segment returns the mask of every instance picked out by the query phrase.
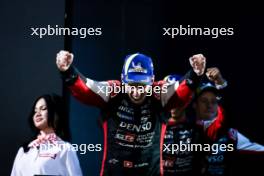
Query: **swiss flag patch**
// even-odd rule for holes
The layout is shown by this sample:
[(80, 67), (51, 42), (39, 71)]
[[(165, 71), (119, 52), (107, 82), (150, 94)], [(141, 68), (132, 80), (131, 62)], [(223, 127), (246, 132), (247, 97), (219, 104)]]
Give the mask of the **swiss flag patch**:
[(124, 161), (124, 167), (127, 168), (132, 168), (133, 166), (133, 162), (128, 161)]

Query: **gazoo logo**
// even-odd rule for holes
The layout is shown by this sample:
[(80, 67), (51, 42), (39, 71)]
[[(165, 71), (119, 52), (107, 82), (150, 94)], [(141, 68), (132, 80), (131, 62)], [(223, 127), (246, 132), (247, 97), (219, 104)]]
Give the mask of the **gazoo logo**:
[(150, 122), (148, 122), (144, 124), (139, 125), (131, 124), (123, 122), (121, 122), (119, 126), (122, 128), (124, 128), (130, 131), (137, 132), (142, 132), (150, 130), (152, 126), (152, 123)]
[(129, 69), (128, 72), (136, 72), (143, 73), (147, 73), (147, 70), (142, 67), (140, 62), (139, 61), (136, 65), (134, 61), (132, 61), (132, 68)]

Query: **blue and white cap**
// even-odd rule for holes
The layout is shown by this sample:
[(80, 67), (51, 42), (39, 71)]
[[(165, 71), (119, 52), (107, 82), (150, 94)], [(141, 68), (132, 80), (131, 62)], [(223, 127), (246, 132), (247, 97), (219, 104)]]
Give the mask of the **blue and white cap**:
[(125, 60), (122, 72), (122, 78), (121, 78), (123, 83), (138, 83), (148, 85), (152, 85), (154, 76), (154, 70), (153, 63), (151, 58), (143, 54), (137, 53), (129, 55), (125, 58)]
[(205, 82), (201, 83), (201, 85), (197, 88), (196, 92), (196, 96), (200, 96), (203, 92), (208, 91), (210, 91), (216, 94), (217, 96), (219, 92), (219, 91), (212, 83), (208, 82)]
[(171, 75), (167, 75), (163, 80), (170, 84), (172, 84), (176, 82), (181, 80), (182, 78), (182, 76), (177, 74), (173, 74)]

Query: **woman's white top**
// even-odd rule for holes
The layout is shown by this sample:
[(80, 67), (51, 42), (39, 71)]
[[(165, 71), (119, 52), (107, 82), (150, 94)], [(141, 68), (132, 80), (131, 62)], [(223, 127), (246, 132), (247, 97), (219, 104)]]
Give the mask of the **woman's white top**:
[(11, 176), (24, 176), (43, 175), (78, 176), (82, 176), (82, 173), (77, 155), (70, 143), (64, 141), (57, 137), (52, 134), (41, 139), (39, 138), (31, 142), (29, 145), (30, 148), (28, 152), (24, 152), (23, 147), (20, 147), (15, 159), (12, 170)]

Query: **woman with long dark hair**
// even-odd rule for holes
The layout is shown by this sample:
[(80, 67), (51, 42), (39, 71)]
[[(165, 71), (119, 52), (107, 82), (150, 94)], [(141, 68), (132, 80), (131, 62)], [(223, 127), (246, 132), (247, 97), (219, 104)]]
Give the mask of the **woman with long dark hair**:
[(69, 142), (70, 138), (68, 119), (66, 113), (66, 108), (64, 103), (61, 97), (57, 95), (54, 94), (50, 95), (43, 95), (37, 98), (34, 103), (28, 120), (29, 124), (33, 131), (33, 140), (24, 144), (19, 150), (17, 154), (14, 162), (12, 171), (11, 176), (46, 175), (53, 175), (78, 176), (82, 174), (77, 155), (72, 146)]

